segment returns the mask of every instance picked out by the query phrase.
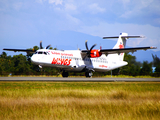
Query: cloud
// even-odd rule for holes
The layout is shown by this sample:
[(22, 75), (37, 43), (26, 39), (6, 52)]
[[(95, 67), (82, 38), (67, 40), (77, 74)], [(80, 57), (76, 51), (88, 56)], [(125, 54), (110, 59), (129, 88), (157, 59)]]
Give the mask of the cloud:
[(123, 14), (122, 13), (120, 17), (125, 18), (131, 18), (142, 15), (144, 16), (145, 15), (150, 17), (152, 14), (160, 14), (160, 6), (159, 8), (160, 1), (158, 0), (144, 0), (134, 1), (130, 1), (126, 2), (128, 0), (123, 0), (124, 1), (123, 3), (125, 7), (123, 8), (125, 12)]
[[(144, 39), (134, 39), (128, 40), (127, 45), (132, 47), (139, 46), (157, 46), (159, 51), (160, 49), (160, 7), (159, 8), (160, 0), (142, 0), (136, 1), (126, 0), (122, 0), (116, 1), (118, 0), (109, 1), (101, 0), (103, 1), (83, 0), (79, 1), (75, 0), (35, 0), (36, 2), (27, 1), (23, 2), (13, 1), (10, 2), (6, 0), (5, 2), (1, 0), (0, 13), (2, 19), (0, 23), (2, 27), (1, 27), (0, 31), (4, 32), (4, 28), (10, 30), (13, 30), (13, 25), (17, 27), (14, 28), (20, 27), (23, 31), (24, 29), (23, 24), (26, 25), (26, 29), (28, 28), (29, 31), (34, 31), (28, 27), (28, 24), (34, 25), (35, 29), (41, 33), (43, 30), (47, 35), (48, 33), (44, 31), (49, 29), (50, 31), (67, 30), (79, 32), (95, 36), (103, 37), (104, 36), (113, 36), (118, 35), (122, 32), (126, 32), (130, 35), (144, 35), (147, 37)], [(7, 12), (7, 16), (12, 16), (11, 19), (7, 19), (6, 14)], [(27, 20), (27, 25), (24, 21), (24, 17)], [(8, 32), (5, 34), (13, 34)], [(23, 8), (22, 12), (19, 10)], [(8, 29), (6, 26), (9, 26)], [(21, 21), (19, 22), (15, 21)]]
[(35, 0), (36, 2), (42, 4), (44, 0)]
[(21, 2), (17, 3), (14, 3), (13, 5), (14, 9), (19, 10), (22, 8), (23, 3)]
[(62, 2), (64, 1), (60, 0), (49, 0), (49, 3), (52, 4), (58, 5), (58, 4), (62, 5)]
[(56, 19), (59, 27), (59, 29), (64, 30), (72, 30), (70, 29), (75, 30), (72, 28), (76, 28), (78, 24), (79, 25), (81, 23), (80, 19), (78, 17), (74, 17), (76, 16), (78, 12), (77, 10), (77, 6), (71, 3), (69, 4), (68, 2), (64, 2), (63, 5), (59, 6), (57, 6), (53, 8), (55, 13), (57, 16), (55, 19)]
[(75, 17), (72, 16), (68, 14), (67, 13), (66, 17), (70, 22), (78, 25), (80, 22), (80, 20)]
[(101, 22), (97, 25), (87, 26), (83, 26), (77, 31), (83, 33), (95, 36), (98, 36), (102, 38), (102, 37), (107, 36), (115, 36), (120, 34), (118, 33), (124, 32), (128, 33), (130, 35), (145, 35), (146, 37), (147, 38), (134, 39), (128, 40), (128, 41), (127, 45), (131, 47), (142, 46), (155, 46), (159, 48), (156, 51), (160, 50), (160, 29), (159, 27), (155, 27), (150, 25), (146, 25), (130, 24), (122, 24), (118, 23), (110, 24), (105, 22)]
[(100, 6), (96, 3), (92, 3), (94, 4), (91, 4), (88, 6), (89, 10), (92, 14), (95, 14), (100, 12), (101, 13), (105, 12), (105, 8), (98, 7)]
[(125, 9), (130, 2), (130, 0), (120, 0), (118, 1), (123, 3), (123, 6)]
[(71, 4), (65, 4), (65, 9), (68, 10), (76, 10), (77, 7), (75, 5)]

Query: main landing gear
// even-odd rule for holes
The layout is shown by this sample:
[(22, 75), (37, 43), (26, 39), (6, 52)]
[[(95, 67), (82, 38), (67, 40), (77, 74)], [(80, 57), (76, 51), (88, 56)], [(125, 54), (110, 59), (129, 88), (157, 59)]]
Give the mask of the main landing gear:
[(67, 74), (69, 73), (63, 70), (62, 75), (64, 77), (68, 77), (69, 74)]
[[(85, 75), (87, 78), (91, 78), (93, 74), (92, 73), (91, 71), (87, 71), (89, 72), (85, 72)], [(68, 77), (69, 75), (69, 73), (67, 71), (63, 70), (62, 75), (64, 77)]]
[(89, 78), (92, 77), (93, 73), (92, 75), (92, 72), (85, 72), (85, 76)]

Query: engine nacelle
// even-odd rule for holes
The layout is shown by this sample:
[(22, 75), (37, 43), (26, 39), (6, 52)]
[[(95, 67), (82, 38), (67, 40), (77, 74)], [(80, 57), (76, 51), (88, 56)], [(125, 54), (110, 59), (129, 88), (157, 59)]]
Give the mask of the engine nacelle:
[(99, 57), (103, 54), (98, 50), (91, 50), (90, 54), (91, 58)]

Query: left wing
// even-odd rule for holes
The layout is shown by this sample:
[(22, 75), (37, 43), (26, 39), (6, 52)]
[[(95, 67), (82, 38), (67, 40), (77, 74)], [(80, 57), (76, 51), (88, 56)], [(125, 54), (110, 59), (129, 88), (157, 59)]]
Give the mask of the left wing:
[(144, 50), (151, 49), (155, 49), (158, 47), (137, 47), (133, 48), (129, 48), (115, 49), (103, 49), (99, 51), (103, 54), (112, 54), (119, 53), (132, 52), (133, 53), (137, 51), (138, 50)]
[(16, 51), (21, 52), (33, 53), (37, 51), (33, 49), (32, 50), (26, 49), (8, 49), (4, 48), (3, 50), (11, 51), (18, 52)]
[[(20, 52), (33, 53), (34, 53), (38, 50), (33, 49), (35, 48), (31, 49), (12, 49), (4, 48), (3, 50), (11, 51), (18, 52), (16, 51)], [(38, 48), (43, 49), (42, 45), (42, 41), (40, 41), (40, 47)], [(52, 45), (47, 45), (49, 46), (45, 47), (45, 49), (47, 49)]]

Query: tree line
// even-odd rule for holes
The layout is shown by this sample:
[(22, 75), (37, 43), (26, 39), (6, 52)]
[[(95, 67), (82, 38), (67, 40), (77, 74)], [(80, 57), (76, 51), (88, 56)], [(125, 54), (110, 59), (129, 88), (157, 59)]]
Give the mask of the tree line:
[[(61, 72), (61, 70), (56, 68), (46, 67), (45, 67), (41, 69), (38, 66), (31, 63), (31, 59), (30, 59), (32, 55), (31, 53), (26, 55), (18, 54), (20, 55), (8, 56), (5, 51), (0, 54), (0, 74), (1, 76), (16, 75), (55, 75), (59, 75)], [(136, 57), (126, 53), (124, 58), (125, 59), (123, 60), (128, 62), (128, 65), (114, 70), (112, 72), (113, 75), (120, 75), (139, 76), (149, 76), (160, 77), (160, 57), (159, 59), (156, 55), (152, 55), (153, 61), (154, 62), (151, 62), (143, 61), (143, 63), (139, 62), (136, 61)], [(92, 75), (95, 76), (101, 76), (110, 75), (111, 73), (111, 71), (107, 72), (96, 72)], [(76, 75), (80, 76), (84, 76), (84, 73), (80, 73), (70, 72), (70, 75), (76, 76)], [(39, 49), (38, 46), (34, 46), (34, 50), (38, 50)], [(152, 67), (155, 67), (155, 72), (153, 72)], [(53, 49), (52, 47), (49, 49)], [(55, 47), (54, 49), (56, 49)]]

